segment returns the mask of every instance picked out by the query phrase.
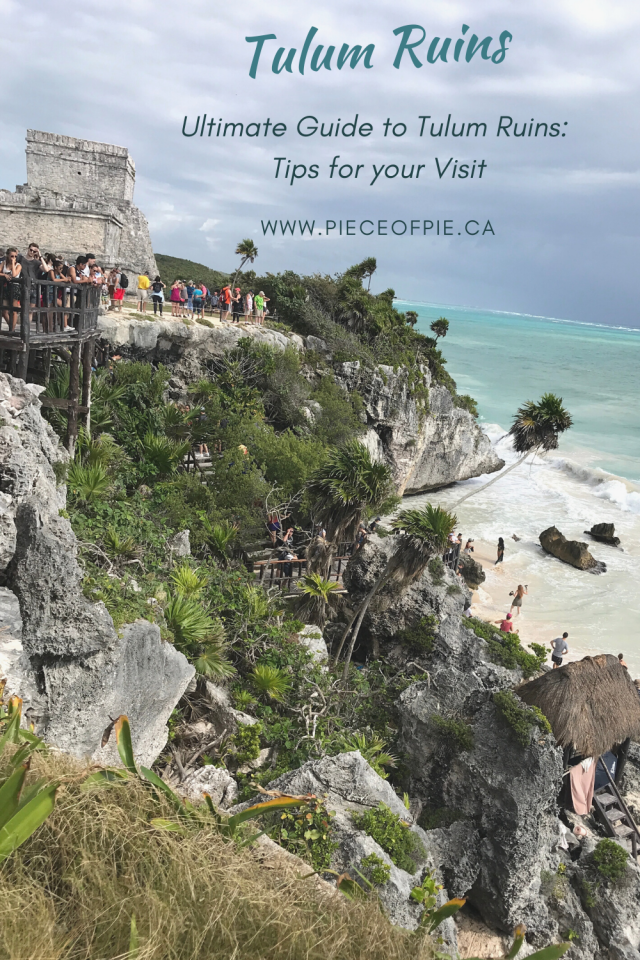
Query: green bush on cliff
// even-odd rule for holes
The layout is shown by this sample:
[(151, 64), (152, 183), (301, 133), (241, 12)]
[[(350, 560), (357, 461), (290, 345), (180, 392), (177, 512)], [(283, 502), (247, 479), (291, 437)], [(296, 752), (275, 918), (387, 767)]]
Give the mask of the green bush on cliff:
[(469, 626), (477, 636), (486, 641), (491, 659), (495, 662), (509, 669), (520, 668), (525, 678), (529, 678), (540, 669), (546, 658), (547, 652), (545, 648), (538, 644), (531, 645), (535, 652), (530, 653), (521, 646), (518, 634), (511, 632), (502, 632), (493, 625), (481, 619), (472, 617), (465, 620), (465, 625)]
[(396, 866), (412, 874), (416, 871), (419, 860), (425, 856), (424, 847), (419, 839), (400, 818), (389, 809), (383, 802), (378, 807), (361, 814), (353, 814), (352, 819), (355, 826), (372, 837), (389, 856)]
[(433, 647), (439, 622), (436, 614), (428, 614), (415, 623), (408, 626), (401, 630), (396, 634), (394, 639), (407, 647), (413, 654), (427, 656), (431, 654)]
[(614, 883), (621, 879), (625, 872), (629, 853), (613, 840), (608, 838), (600, 840), (593, 854), (593, 861), (599, 874), (607, 880)]
[(536, 706), (528, 706), (519, 701), (513, 692), (506, 690), (493, 693), (493, 701), (504, 719), (511, 728), (521, 746), (527, 747), (531, 741), (531, 732), (537, 728), (541, 734), (551, 734), (551, 727), (546, 717)]
[(432, 714), (430, 719), (434, 725), (441, 740), (446, 743), (455, 751), (468, 751), (473, 749), (474, 743), (473, 731), (470, 725), (460, 718), (450, 717), (444, 717), (439, 714)]

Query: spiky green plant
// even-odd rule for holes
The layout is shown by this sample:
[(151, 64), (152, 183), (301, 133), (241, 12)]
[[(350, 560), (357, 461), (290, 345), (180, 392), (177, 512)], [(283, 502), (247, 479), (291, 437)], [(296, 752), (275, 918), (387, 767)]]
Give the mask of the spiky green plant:
[(262, 664), (255, 667), (250, 676), (252, 684), (258, 693), (270, 699), (277, 701), (282, 701), (290, 686), (290, 681), (286, 674), (281, 670), (270, 665)]
[(238, 531), (238, 527), (227, 520), (225, 520), (212, 524), (206, 516), (203, 521), (203, 528), (205, 532), (208, 545), (222, 562), (226, 566), (228, 559), (228, 553), (230, 545), (237, 539)]
[(174, 440), (185, 440), (191, 435), (191, 421), (194, 415), (189, 411), (183, 411), (173, 404), (166, 404), (162, 410), (162, 417), (165, 434), (170, 438)]
[(363, 732), (356, 732), (345, 738), (343, 742), (345, 751), (358, 750), (371, 766), (383, 779), (387, 779), (389, 775), (385, 768), (397, 766), (397, 757), (387, 752), (387, 742), (376, 734), (367, 735)]
[(111, 434), (104, 432), (92, 439), (83, 428), (79, 433), (77, 449), (84, 465), (101, 465), (108, 471), (114, 471), (129, 463), (130, 459), (126, 452), (115, 440)]
[(174, 441), (164, 436), (160, 436), (148, 431), (141, 443), (141, 453), (144, 460), (148, 463), (153, 465), (161, 476), (167, 476), (174, 472), (188, 452), (190, 445), (188, 441), (180, 442)]
[(306, 574), (298, 584), (302, 591), (302, 595), (297, 602), (297, 613), (305, 621), (316, 625), (321, 629), (325, 626), (327, 619), (334, 619), (336, 615), (336, 604), (338, 598), (334, 595), (342, 588), (338, 582), (323, 579), (319, 573), (312, 572)]
[(198, 598), (202, 593), (208, 582), (208, 578), (205, 573), (191, 567), (188, 563), (184, 562), (171, 573), (170, 578), (172, 582), (176, 593), (184, 597)]
[(254, 708), (258, 702), (254, 696), (247, 690), (243, 689), (239, 689), (234, 691), (232, 695), (235, 708), (241, 711), (246, 712)]
[(111, 559), (122, 559), (129, 560), (137, 558), (139, 554), (139, 549), (133, 537), (121, 537), (113, 526), (109, 526), (105, 534), (104, 539), (105, 551)]
[(211, 617), (200, 603), (194, 597), (187, 597), (177, 593), (169, 600), (164, 609), (164, 615), (167, 625), (173, 634), (177, 644), (184, 644), (189, 645), (214, 638), (221, 642), (224, 638), (224, 628), (221, 622)]
[(101, 464), (89, 465), (84, 465), (74, 460), (68, 469), (66, 482), (70, 494), (72, 498), (87, 502), (94, 502), (106, 497), (111, 487), (111, 481), (107, 472)]

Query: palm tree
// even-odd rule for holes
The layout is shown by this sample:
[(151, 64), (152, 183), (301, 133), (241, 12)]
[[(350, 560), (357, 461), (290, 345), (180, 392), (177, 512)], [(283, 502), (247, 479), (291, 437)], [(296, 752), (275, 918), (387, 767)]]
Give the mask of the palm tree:
[(486, 489), (524, 462), (531, 453), (536, 454), (557, 449), (559, 444), (559, 435), (569, 429), (573, 423), (571, 416), (563, 406), (562, 399), (551, 393), (545, 393), (538, 403), (528, 401), (518, 409), (508, 434), (513, 437), (514, 450), (521, 455), (517, 461), (486, 484), (462, 497), (454, 506), (457, 507), (468, 498)]
[(430, 328), (435, 335), (436, 341), (441, 337), (445, 337), (448, 331), (449, 326), (449, 322), (445, 317), (441, 317), (431, 323)]
[(402, 589), (406, 589), (414, 580), (422, 574), (430, 558), (445, 549), (449, 535), (453, 530), (457, 522), (457, 516), (440, 508), (428, 504), (422, 509), (409, 509), (400, 512), (391, 525), (397, 535), (396, 546), (379, 577), (351, 619), (344, 632), (335, 659), (338, 660), (345, 641), (352, 629), (352, 633), (343, 671), (343, 680), (347, 679), (349, 665), (361, 625), (368, 608), (375, 596), (384, 585), (393, 579), (400, 579)]
[(307, 548), (307, 566), (309, 571), (318, 573), (327, 580), (331, 563), (337, 545), (342, 541), (354, 539), (356, 531), (366, 509), (384, 512), (385, 508), (390, 509), (395, 498), (391, 471), (385, 463), (373, 460), (368, 449), (357, 440), (352, 440), (330, 452), (324, 464), (308, 482), (307, 487), (312, 503), (312, 513), (316, 522), (326, 531), (326, 537), (317, 537)]
[(249, 238), (239, 242), (234, 252), (242, 258), (239, 266), (236, 271), (232, 284), (232, 288), (235, 288), (236, 279), (239, 273), (247, 261), (253, 263), (258, 254), (258, 250), (253, 240)]
[(297, 612), (304, 620), (316, 625), (322, 630), (326, 623), (327, 619), (334, 619), (336, 615), (334, 593), (340, 589), (340, 584), (334, 581), (324, 580), (318, 573), (307, 573), (298, 584), (302, 589), (303, 595), (297, 602)]

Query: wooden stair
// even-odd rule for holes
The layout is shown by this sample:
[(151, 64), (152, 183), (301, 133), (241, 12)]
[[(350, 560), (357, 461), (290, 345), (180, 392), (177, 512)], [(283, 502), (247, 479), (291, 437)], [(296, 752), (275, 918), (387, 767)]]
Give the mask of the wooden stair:
[[(638, 840), (640, 840), (640, 832), (617, 788), (605, 764), (602, 764), (609, 781), (609, 785), (599, 788), (594, 794), (593, 801), (597, 818), (610, 838), (623, 841), (630, 841), (632, 855), (637, 861), (638, 855)], [(601, 763), (600, 759), (596, 762)]]

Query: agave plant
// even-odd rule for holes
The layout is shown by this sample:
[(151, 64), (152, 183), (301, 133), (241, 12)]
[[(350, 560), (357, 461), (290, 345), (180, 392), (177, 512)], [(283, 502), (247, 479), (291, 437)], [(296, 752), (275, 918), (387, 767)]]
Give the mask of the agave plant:
[(207, 576), (196, 569), (195, 570), (185, 562), (178, 567), (171, 573), (170, 578), (172, 582), (176, 593), (184, 597), (198, 598), (206, 586), (208, 581)]
[(93, 440), (83, 428), (80, 432), (78, 439), (77, 449), (84, 465), (102, 465), (107, 471), (120, 468), (131, 460), (125, 451), (115, 440), (111, 434), (104, 432)]
[(271, 699), (277, 701), (282, 701), (290, 686), (290, 680), (284, 672), (276, 667), (266, 664), (255, 666), (251, 674), (251, 682), (258, 693)]
[(238, 527), (227, 520), (223, 520), (218, 523), (213, 523), (205, 516), (203, 519), (203, 528), (205, 532), (207, 543), (226, 567), (228, 560), (228, 550), (232, 543), (236, 540), (238, 533)]
[[(33, 733), (20, 729), (22, 701), (17, 697), (12, 697), (5, 709), (0, 703), (0, 758), (3, 762), (0, 777), (0, 862), (10, 856), (13, 851), (28, 839), (53, 811), (59, 783), (41, 779), (25, 788), (25, 782), (32, 754), (44, 744)], [(13, 743), (18, 747), (8, 759), (5, 755), (5, 746)]]
[(180, 442), (174, 441), (164, 436), (157, 435), (149, 431), (145, 435), (141, 443), (141, 451), (143, 459), (154, 466), (161, 476), (167, 476), (174, 472), (190, 449), (189, 441)]
[(368, 737), (364, 732), (357, 732), (345, 738), (343, 742), (346, 751), (358, 750), (371, 766), (383, 779), (387, 779), (389, 774), (384, 768), (388, 767), (396, 767), (398, 758), (386, 751), (387, 744), (385, 740), (374, 734)]
[(325, 626), (327, 619), (334, 619), (336, 615), (336, 603), (337, 599), (335, 595), (341, 588), (339, 583), (323, 579), (320, 574), (311, 572), (305, 575), (298, 585), (302, 590), (303, 596), (297, 601), (297, 612), (302, 619), (316, 625), (321, 629)]
[(107, 472), (101, 464), (89, 465), (83, 465), (75, 460), (70, 466), (67, 473), (67, 485), (71, 496), (81, 501), (92, 502), (102, 499), (107, 495), (111, 487), (111, 481)]
[(139, 549), (133, 537), (121, 537), (113, 526), (109, 526), (104, 536), (105, 551), (111, 559), (122, 559), (129, 560), (137, 558), (139, 553)]
[(234, 704), (237, 709), (244, 712), (251, 710), (256, 706), (258, 702), (254, 696), (247, 690), (243, 689), (239, 689), (234, 691), (232, 695)]
[(162, 411), (162, 417), (165, 434), (170, 438), (174, 440), (185, 440), (190, 436), (191, 428), (191, 421), (194, 415), (189, 411), (183, 411), (173, 404), (166, 404)]

